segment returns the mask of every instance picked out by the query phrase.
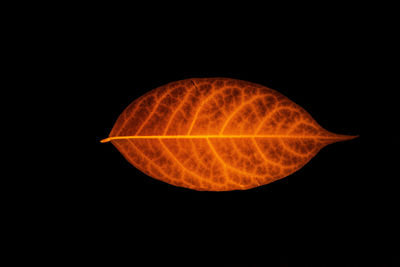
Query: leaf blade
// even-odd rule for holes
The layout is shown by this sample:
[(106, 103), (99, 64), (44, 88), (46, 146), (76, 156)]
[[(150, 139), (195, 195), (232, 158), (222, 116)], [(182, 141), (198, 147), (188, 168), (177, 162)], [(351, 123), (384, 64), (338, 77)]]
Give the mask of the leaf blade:
[(358, 136), (338, 135), (323, 129), (304, 109), (277, 92), (264, 86), (238, 80), (223, 78), (210, 78), (208, 79), (191, 79), (175, 82), (155, 89), (136, 100), (120, 115), (108, 138), (101, 140), (102, 143), (111, 141), (130, 163), (151, 177), (177, 186), (181, 186), (197, 190), (225, 191), (230, 190), (247, 189), (266, 184), (290, 175), (299, 169), (315, 156), (318, 151), (330, 143), (352, 139)]

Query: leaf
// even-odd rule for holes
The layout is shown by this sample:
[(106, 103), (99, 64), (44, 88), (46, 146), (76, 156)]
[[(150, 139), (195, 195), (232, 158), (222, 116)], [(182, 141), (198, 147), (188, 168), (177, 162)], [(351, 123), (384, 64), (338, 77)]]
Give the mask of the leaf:
[(267, 184), (290, 175), (301, 168), (325, 146), (334, 142), (352, 139), (356, 137), (331, 133), (319, 126), (305, 110), (281, 94), (264, 86), (244, 81), (225, 78), (196, 78), (171, 83), (152, 90), (131, 103), (119, 117), (108, 137), (100, 142), (111, 141), (129, 162), (144, 173), (154, 178), (174, 185), (198, 190), (221, 191), (248, 189)]

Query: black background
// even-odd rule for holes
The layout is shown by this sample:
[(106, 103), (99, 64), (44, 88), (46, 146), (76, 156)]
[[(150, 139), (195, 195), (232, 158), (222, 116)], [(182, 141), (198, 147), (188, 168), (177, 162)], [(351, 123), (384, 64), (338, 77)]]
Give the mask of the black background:
[[(95, 12), (78, 25), (65, 24), (61, 28), (63, 33), (55, 43), (62, 45), (53, 61), (65, 63), (60, 74), (63, 97), (71, 100), (63, 117), (66, 121), (65, 131), (72, 137), (72, 155), (64, 166), (65, 177), (60, 174), (60, 187), (53, 193), (64, 196), (58, 207), (66, 225), (65, 232), (73, 242), (71, 255), (79, 255), (88, 261), (109, 262), (123, 261), (134, 263), (144, 259), (148, 267), (159, 263), (215, 266), (389, 266), (396, 254), (392, 242), (395, 232), (395, 189), (393, 185), (395, 158), (388, 155), (398, 144), (393, 135), (393, 111), (385, 110), (386, 116), (377, 115), (393, 97), (381, 75), (384, 50), (375, 46), (381, 36), (371, 34), (370, 28), (331, 20), (320, 24), (313, 21), (297, 28), (296, 21), (274, 20), (249, 16), (252, 23), (244, 24), (247, 17), (220, 20), (217, 24), (203, 25), (208, 16), (192, 17), (190, 12), (172, 24), (169, 16), (152, 15), (146, 20)], [(173, 81), (198, 77), (229, 77), (261, 84), (278, 91), (307, 110), (321, 126), (335, 133), (361, 136), (354, 140), (333, 144), (323, 149), (302, 169), (286, 178), (264, 186), (244, 191), (220, 192), (199, 192), (173, 186), (148, 177), (129, 164), (111, 143), (101, 144), (100, 140), (107, 137), (119, 115), (133, 100), (152, 89)], [(185, 27), (187, 17), (197, 21), (196, 26)], [(150, 22), (154, 16), (159, 19), (154, 26)]]

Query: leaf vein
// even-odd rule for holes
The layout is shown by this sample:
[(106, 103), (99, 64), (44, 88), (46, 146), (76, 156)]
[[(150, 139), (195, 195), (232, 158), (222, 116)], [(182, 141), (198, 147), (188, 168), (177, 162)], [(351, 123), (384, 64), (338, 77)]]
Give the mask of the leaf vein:
[(135, 135), (139, 134), (140, 132), (144, 127), (153, 115), (160, 105), (160, 104), (165, 98), (171, 90), (170, 88), (169, 90), (167, 90), (163, 93), (162, 98), (161, 96), (155, 105), (154, 105), (152, 110), (145, 120), (141, 125), (139, 129), (136, 131)]
[(172, 114), (170, 118), (169, 118), (165, 129), (163, 135), (167, 135), (166, 134), (169, 128), (171, 123), (175, 117), (178, 111), (179, 110), (181, 109), (185, 101), (186, 101), (192, 90), (190, 89), (189, 88), (184, 98), (175, 109)]
[(240, 170), (230, 164), (229, 164), (222, 159), (218, 154), (215, 149), (215, 148), (212, 144), (208, 138), (207, 137), (207, 142), (210, 148), (215, 155), (218, 160), (225, 166), (242, 174), (258, 177), (265, 177), (263, 176), (262, 176), (255, 174)]
[(167, 177), (172, 179), (175, 180), (177, 179), (175, 178), (174, 178), (168, 175), (164, 172), (162, 168), (153, 162), (154, 160), (151, 159), (143, 152), (141, 150), (135, 143), (130, 140), (128, 140), (136, 150), (146, 158), (150, 163), (151, 164), (153, 164), (161, 173)]
[(226, 87), (222, 87), (211, 94), (203, 100), (202, 101), (199, 106), (198, 106), (195, 114), (192, 121), (188, 131), (187, 135), (191, 135), (190, 134), (197, 119), (199, 113), (205, 103), (211, 98), (225, 89), (226, 89)]
[(167, 150), (167, 152), (174, 161), (178, 163), (179, 166), (181, 166), (181, 168), (192, 174), (200, 179), (200, 181), (199, 182), (204, 179), (204, 178), (199, 175), (191, 170), (189, 169), (180, 162), (170, 150), (162, 141), (161, 139), (158, 139), (161, 144), (163, 147), (166, 152)]
[(236, 114), (246, 105), (251, 103), (256, 100), (266, 96), (269, 94), (265, 94), (258, 96), (254, 97), (249, 100), (246, 101), (241, 104), (229, 115), (221, 129), (219, 133), (220, 134), (222, 134), (225, 129), (230, 121), (233, 117)]

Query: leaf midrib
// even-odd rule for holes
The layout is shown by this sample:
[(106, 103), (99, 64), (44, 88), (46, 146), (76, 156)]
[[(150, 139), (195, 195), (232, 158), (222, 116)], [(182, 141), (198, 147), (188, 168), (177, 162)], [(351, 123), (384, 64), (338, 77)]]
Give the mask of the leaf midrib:
[(108, 142), (113, 140), (130, 139), (197, 139), (218, 138), (286, 138), (309, 139), (335, 139), (342, 140), (353, 139), (359, 136), (342, 135), (344, 136), (322, 136), (300, 135), (276, 135), (272, 134), (266, 135), (228, 135), (223, 135), (161, 135), (143, 136), (139, 135), (131, 136), (119, 136), (109, 137), (104, 139), (99, 142), (103, 143)]

